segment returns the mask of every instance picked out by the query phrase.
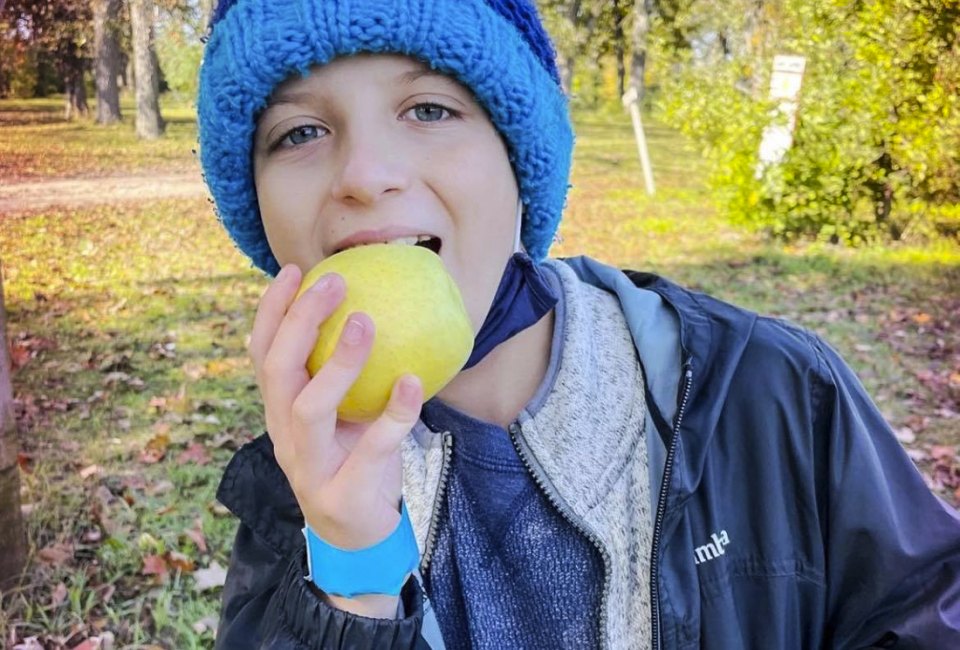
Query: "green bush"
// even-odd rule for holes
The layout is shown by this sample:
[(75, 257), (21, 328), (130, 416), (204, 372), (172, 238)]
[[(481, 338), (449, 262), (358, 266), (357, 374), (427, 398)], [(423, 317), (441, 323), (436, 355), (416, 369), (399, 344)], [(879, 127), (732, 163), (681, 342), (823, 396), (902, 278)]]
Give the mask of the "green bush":
[[(711, 182), (721, 203), (735, 222), (753, 226), (782, 238), (809, 237), (857, 245), (883, 238), (957, 236), (960, 206), (960, 102), (957, 97), (960, 86), (960, 7), (947, 1), (906, 0), (896, 3), (868, 0), (853, 6), (840, 0), (811, 4), (798, 0), (787, 0), (771, 25), (773, 46), (708, 57), (686, 53), (674, 59), (678, 72), (665, 78), (659, 106), (665, 120), (698, 141), (712, 164)], [(758, 152), (764, 127), (771, 122), (776, 107), (767, 97), (769, 71), (773, 56), (784, 52), (806, 56), (806, 69), (793, 145), (779, 165), (758, 169)]]

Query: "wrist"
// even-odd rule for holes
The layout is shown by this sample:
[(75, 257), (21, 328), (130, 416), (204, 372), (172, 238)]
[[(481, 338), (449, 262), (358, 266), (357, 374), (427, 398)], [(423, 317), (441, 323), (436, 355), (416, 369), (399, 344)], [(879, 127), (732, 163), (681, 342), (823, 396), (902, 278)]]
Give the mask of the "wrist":
[(378, 594), (369, 594), (348, 598), (340, 596), (326, 594), (321, 592), (321, 598), (330, 606), (353, 614), (370, 618), (387, 619), (398, 619), (400, 596)]
[(308, 574), (305, 578), (313, 583), (327, 596), (353, 601), (362, 596), (391, 596), (394, 603), (408, 577), (416, 568), (419, 563), (419, 551), (406, 505), (402, 503), (400, 520), (393, 532), (380, 542), (370, 547), (353, 550), (341, 549), (330, 544), (317, 535), (309, 526), (304, 527), (303, 532), (306, 542)]

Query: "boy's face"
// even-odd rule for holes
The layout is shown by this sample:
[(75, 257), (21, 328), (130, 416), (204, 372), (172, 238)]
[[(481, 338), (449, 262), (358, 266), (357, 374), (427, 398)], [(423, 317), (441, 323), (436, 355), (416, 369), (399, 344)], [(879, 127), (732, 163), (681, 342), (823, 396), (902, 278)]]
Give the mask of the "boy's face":
[(295, 77), (278, 86), (257, 125), (254, 147), (254, 172), (259, 205), (269, 244), (280, 264), (296, 263), (304, 272), (328, 256), (357, 243), (427, 235), (459, 287), (476, 332), (487, 313), (514, 244), (518, 190), (505, 145), (483, 109), (464, 86), (410, 58), (390, 55), (361, 55), (339, 59), (313, 70), (307, 78)]

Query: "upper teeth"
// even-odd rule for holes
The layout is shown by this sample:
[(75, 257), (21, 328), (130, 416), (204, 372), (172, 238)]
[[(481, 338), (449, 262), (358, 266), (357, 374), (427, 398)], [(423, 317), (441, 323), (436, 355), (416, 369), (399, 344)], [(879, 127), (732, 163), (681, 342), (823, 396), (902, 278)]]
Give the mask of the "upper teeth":
[(432, 237), (428, 235), (419, 235), (417, 236), (401, 237), (385, 242), (391, 244), (412, 245), (429, 240)]
[(359, 246), (375, 244), (389, 244), (412, 245), (432, 239), (432, 236), (428, 235), (418, 235), (414, 236), (400, 237), (390, 240), (379, 242), (367, 242), (357, 245)]

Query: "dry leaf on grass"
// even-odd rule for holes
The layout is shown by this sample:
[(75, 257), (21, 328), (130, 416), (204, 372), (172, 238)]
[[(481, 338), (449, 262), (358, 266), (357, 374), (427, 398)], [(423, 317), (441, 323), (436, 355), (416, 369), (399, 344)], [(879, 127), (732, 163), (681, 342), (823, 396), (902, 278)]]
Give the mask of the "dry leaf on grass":
[(196, 570), (193, 574), (194, 582), (194, 588), (198, 591), (203, 591), (224, 586), (227, 570), (216, 562), (212, 562), (208, 568)]
[(207, 616), (194, 623), (191, 627), (198, 634), (202, 634), (208, 631), (215, 633), (218, 625), (218, 618), (215, 616)]
[(38, 551), (37, 556), (38, 560), (43, 563), (54, 567), (58, 567), (64, 565), (72, 559), (74, 555), (74, 549), (71, 544), (57, 543), (49, 545)]
[(68, 593), (65, 583), (59, 582), (54, 589), (51, 595), (51, 607), (56, 608), (66, 600)]
[(184, 535), (194, 542), (198, 549), (201, 553), (205, 553), (208, 551), (206, 541), (202, 528), (202, 519), (196, 518), (194, 523), (194, 527), (189, 529), (184, 530)]
[(155, 554), (144, 557), (143, 562), (143, 567), (141, 571), (142, 575), (148, 575), (156, 576), (159, 581), (164, 582), (167, 578), (169, 567), (164, 556)]
[(205, 465), (210, 462), (210, 457), (204, 444), (199, 442), (193, 442), (183, 451), (177, 456), (177, 463), (181, 465), (189, 463), (193, 463), (199, 465)]
[(140, 461), (145, 464), (155, 464), (165, 457), (167, 448), (170, 443), (170, 439), (168, 435), (164, 433), (156, 433), (147, 443), (140, 455)]

